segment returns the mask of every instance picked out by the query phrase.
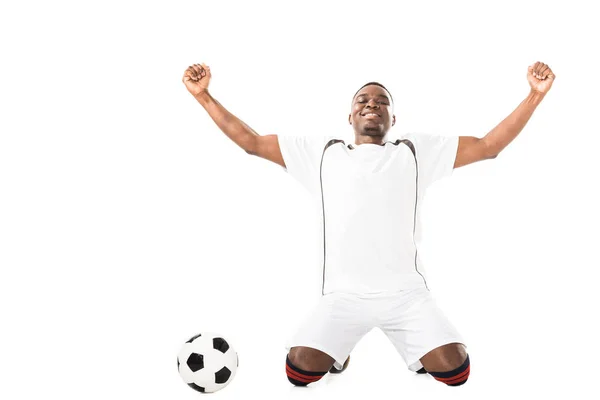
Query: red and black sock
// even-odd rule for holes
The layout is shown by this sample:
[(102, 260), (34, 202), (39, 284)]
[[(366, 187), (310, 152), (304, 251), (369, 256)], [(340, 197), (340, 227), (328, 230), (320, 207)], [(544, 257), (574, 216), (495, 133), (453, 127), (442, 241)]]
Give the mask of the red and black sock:
[(311, 383), (315, 382), (319, 380), (325, 375), (327, 371), (323, 372), (315, 372), (305, 371), (293, 365), (290, 360), (288, 355), (286, 359), (286, 371), (289, 381), (293, 384), (297, 386), (305, 386)]
[(441, 382), (445, 383), (450, 386), (459, 386), (465, 383), (469, 377), (470, 371), (470, 362), (468, 354), (465, 362), (459, 367), (451, 371), (447, 372), (429, 372), (435, 379)]

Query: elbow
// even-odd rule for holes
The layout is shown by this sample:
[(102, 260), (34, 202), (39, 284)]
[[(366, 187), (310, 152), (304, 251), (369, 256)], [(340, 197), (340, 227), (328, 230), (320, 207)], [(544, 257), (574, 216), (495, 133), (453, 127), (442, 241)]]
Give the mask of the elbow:
[(257, 140), (255, 136), (251, 136), (248, 140), (245, 141), (241, 147), (242, 147), (245, 152), (249, 155), (256, 155), (256, 152)]
[(481, 139), (481, 141), (484, 145), (483, 154), (485, 154), (485, 159), (495, 159), (498, 155), (500, 151), (496, 148), (495, 148), (486, 142), (485, 139)]

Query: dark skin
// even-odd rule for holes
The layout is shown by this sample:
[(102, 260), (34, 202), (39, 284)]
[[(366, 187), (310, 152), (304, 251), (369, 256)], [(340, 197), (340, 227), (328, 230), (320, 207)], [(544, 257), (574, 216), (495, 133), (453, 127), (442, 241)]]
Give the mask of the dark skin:
[[(465, 362), (467, 355), (465, 346), (459, 343), (451, 343), (438, 347), (429, 352), (419, 359), (427, 372), (446, 372), (451, 371), (459, 367)], [(333, 365), (335, 360), (324, 352), (308, 347), (291, 347), (289, 354), (290, 361), (297, 367), (306, 371), (318, 372), (329, 371)]]
[[(355, 140), (356, 145), (366, 143), (382, 145), (390, 128), (395, 124), (396, 120), (393, 110), (393, 105), (389, 93), (382, 87), (375, 85), (370, 85), (363, 88), (357, 93), (352, 102), (352, 108), (348, 118), (350, 124), (354, 126)], [(424, 355), (420, 360), (426, 370), (430, 372), (444, 372), (451, 371), (459, 367), (465, 362), (467, 355), (465, 346), (459, 343), (450, 343), (437, 348)], [(292, 347), (289, 354), (290, 360), (297, 367), (306, 371), (321, 372), (330, 370), (335, 360), (324, 352), (308, 347)]]
[(355, 140), (356, 144), (370, 143), (373, 144), (383, 144), (390, 128), (395, 124), (396, 120), (395, 115), (393, 115), (393, 105), (389, 93), (382, 87), (375, 85), (370, 85), (363, 88), (357, 93), (352, 102), (352, 108), (348, 118), (350, 124), (354, 126)]
[[(471, 136), (460, 136), (454, 169), (480, 161), (495, 158), (519, 134), (551, 87), (555, 79), (555, 75), (548, 65), (538, 61), (527, 68), (527, 80), (531, 89), (527, 96), (514, 111), (482, 138)], [(286, 168), (279, 146), (277, 134), (259, 135), (246, 124), (226, 109), (210, 95), (208, 89), (211, 76), (210, 67), (204, 64), (195, 64), (187, 68), (182, 79), (187, 89), (202, 106), (217, 125), (229, 138), (249, 154), (263, 158)], [(355, 131), (355, 144), (371, 143), (383, 145), (388, 131), (396, 122), (389, 94), (386, 90), (376, 85), (370, 85), (361, 89), (352, 102), (352, 109), (348, 119)], [(466, 358), (466, 350), (462, 344), (452, 343), (436, 348), (419, 359), (428, 372), (445, 372), (460, 367)], [(329, 370), (335, 361), (329, 356), (318, 350), (306, 347), (293, 347), (289, 355), (292, 363), (304, 370), (320, 372)], [(368, 111), (379, 115), (367, 116)]]

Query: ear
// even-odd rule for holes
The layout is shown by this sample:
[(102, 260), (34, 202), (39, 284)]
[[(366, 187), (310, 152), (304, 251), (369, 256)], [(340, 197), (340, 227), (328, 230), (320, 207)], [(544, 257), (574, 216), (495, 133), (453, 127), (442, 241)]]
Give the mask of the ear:
[(392, 120), (392, 126), (394, 126), (396, 121), (396, 119), (395, 115), (393, 115)]
[(348, 117), (348, 121), (350, 125), (352, 125), (351, 114), (349, 114)]

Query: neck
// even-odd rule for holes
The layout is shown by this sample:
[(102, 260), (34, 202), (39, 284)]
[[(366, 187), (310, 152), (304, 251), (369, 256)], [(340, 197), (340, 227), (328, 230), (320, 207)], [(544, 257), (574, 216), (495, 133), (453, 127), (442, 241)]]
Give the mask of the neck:
[(355, 133), (355, 143), (356, 145), (367, 144), (374, 144), (383, 145), (385, 142), (385, 136), (376, 136), (360, 135), (356, 135)]

